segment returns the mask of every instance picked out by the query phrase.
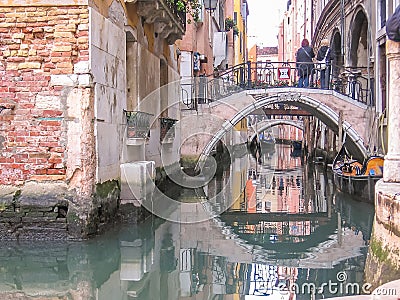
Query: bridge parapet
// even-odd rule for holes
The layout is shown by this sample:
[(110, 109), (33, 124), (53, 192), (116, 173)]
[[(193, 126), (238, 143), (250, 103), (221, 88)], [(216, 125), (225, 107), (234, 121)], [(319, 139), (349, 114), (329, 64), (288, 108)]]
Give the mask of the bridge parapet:
[[(206, 99), (219, 99), (228, 93), (232, 91), (244, 89), (269, 89), (289, 87), (297, 87), (298, 69), (296, 62), (247, 62), (232, 67), (228, 69), (215, 74), (211, 77), (198, 77), (192, 82), (197, 87), (194, 89), (202, 95), (207, 95)], [(321, 67), (321, 63), (311, 63), (310, 82), (308, 89), (321, 89), (321, 84), (320, 80), (322, 72), (326, 73), (326, 89), (335, 91), (339, 93), (369, 106), (375, 106), (372, 88), (373, 79), (366, 68), (354, 68), (332, 65), (328, 64), (327, 68), (322, 71)], [(195, 105), (190, 105), (193, 109)]]

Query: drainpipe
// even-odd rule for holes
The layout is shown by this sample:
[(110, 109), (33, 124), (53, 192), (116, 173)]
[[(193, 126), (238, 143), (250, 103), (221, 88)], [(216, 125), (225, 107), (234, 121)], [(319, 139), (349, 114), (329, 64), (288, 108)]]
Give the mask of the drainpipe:
[[(367, 97), (366, 102), (367, 100), (367, 105), (371, 105), (372, 107), (373, 101), (372, 103), (371, 86), (371, 80), (370, 76), (371, 74), (370, 65), (371, 55), (372, 37), (372, 32), (371, 23), (372, 22), (368, 21), (368, 25), (367, 42), (367, 80)], [(368, 1), (369, 9), (369, 11), (373, 11), (371, 9), (371, 1), (372, 0)]]
[[(344, 1), (346, 0), (341, 0), (341, 55), (344, 60), (345, 52), (345, 18), (344, 5)], [(344, 61), (343, 62), (344, 64)]]
[(304, 34), (304, 38), (306, 38), (307, 30), (307, 21), (306, 23), (307, 17), (307, 0), (304, 0), (304, 14), (303, 18)]
[(282, 46), (283, 52), (282, 61), (285, 62), (285, 46), (286, 48), (285, 41), (285, 18), (283, 18), (282, 27)]
[(312, 1), (311, 6), (311, 17), (310, 15), (311, 21), (311, 37), (315, 36), (314, 35), (314, 12), (315, 6), (314, 1)]

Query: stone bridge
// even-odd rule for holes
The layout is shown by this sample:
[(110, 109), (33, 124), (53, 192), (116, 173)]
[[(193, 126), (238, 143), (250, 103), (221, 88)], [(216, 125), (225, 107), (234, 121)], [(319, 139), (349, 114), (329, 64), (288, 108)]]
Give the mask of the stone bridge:
[(265, 106), (273, 104), (286, 104), (298, 107), (310, 113), (324, 123), (337, 134), (339, 133), (339, 112), (342, 112), (342, 126), (343, 132), (346, 136), (346, 146), (355, 158), (363, 159), (368, 156), (367, 144), (371, 135), (376, 114), (372, 107), (356, 101), (349, 97), (331, 90), (309, 89), (290, 87), (276, 88), (240, 91), (231, 95), (215, 101), (199, 105), (198, 112), (188, 111), (182, 112), (181, 128), (182, 138), (181, 156), (190, 155), (198, 155), (201, 161), (205, 160), (220, 140), (230, 141), (234, 144), (246, 143), (247, 139), (247, 132), (242, 132), (235, 127), (244, 118)]
[(303, 121), (290, 120), (282, 119), (267, 119), (269, 120), (264, 120), (251, 125), (249, 125), (248, 132), (248, 136), (250, 141), (254, 139), (257, 133), (259, 133), (269, 128), (271, 128), (280, 125), (288, 125), (293, 126), (302, 130), (304, 129), (303, 122)]

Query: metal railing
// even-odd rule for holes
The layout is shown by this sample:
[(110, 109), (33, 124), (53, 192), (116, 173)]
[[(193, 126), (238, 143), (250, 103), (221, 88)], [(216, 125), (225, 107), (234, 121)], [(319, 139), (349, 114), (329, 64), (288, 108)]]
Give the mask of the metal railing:
[(163, 143), (172, 143), (175, 138), (175, 128), (174, 126), (177, 121), (176, 119), (166, 118), (162, 117), (161, 119), (160, 117), (160, 142)]
[(138, 111), (128, 111), (124, 110), (127, 122), (127, 137), (132, 139), (139, 138), (145, 139), (150, 137), (151, 118), (153, 115), (149, 113)]
[[(248, 62), (234, 66), (211, 77), (196, 77), (189, 82), (187, 81), (182, 83), (182, 100), (188, 109), (197, 110), (198, 104), (212, 102), (245, 89), (266, 89), (271, 88), (294, 87), (298, 87), (298, 81), (299, 65), (294, 62)], [(374, 92), (373, 87), (374, 79), (370, 77), (366, 74), (366, 68), (341, 67), (328, 64), (325, 70), (326, 82), (326, 89), (334, 90), (355, 100), (370, 106), (374, 105)], [(309, 84), (307, 88), (314, 89), (321, 89), (321, 63), (301, 63), (309, 66)]]

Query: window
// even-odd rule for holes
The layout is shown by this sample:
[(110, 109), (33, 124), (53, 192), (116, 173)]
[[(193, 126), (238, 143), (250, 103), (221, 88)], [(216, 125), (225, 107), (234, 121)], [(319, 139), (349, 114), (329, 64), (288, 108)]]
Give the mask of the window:
[(386, 0), (381, 0), (379, 1), (380, 7), (380, 28), (383, 28), (386, 24)]

